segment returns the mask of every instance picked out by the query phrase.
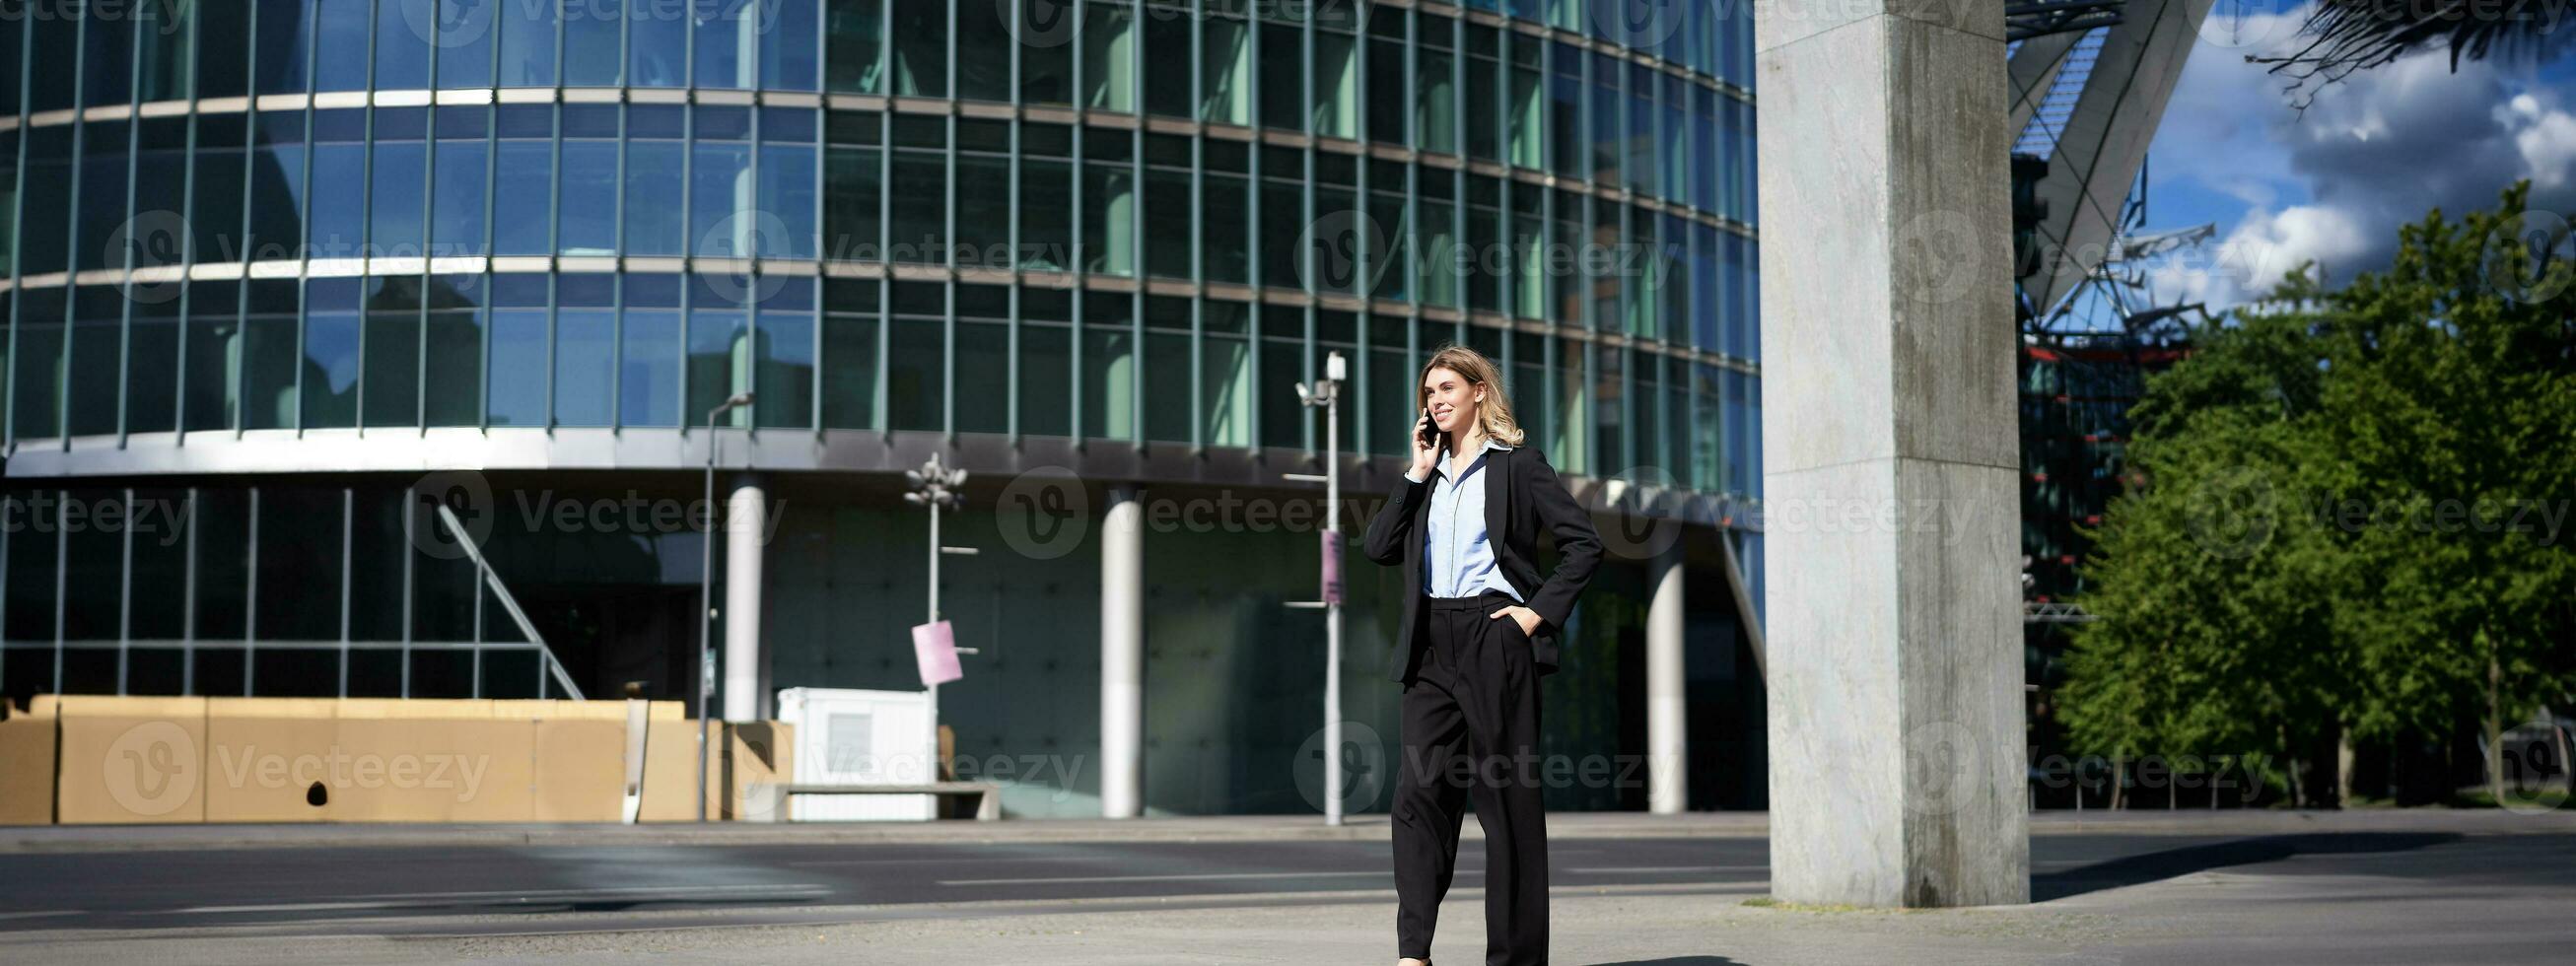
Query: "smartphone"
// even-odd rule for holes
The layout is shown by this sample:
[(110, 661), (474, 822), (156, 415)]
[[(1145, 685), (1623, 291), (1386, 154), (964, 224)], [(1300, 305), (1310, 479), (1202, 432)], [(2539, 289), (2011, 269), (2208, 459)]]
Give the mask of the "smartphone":
[(1440, 434), (1437, 426), (1429, 421), (1429, 414), (1427, 408), (1421, 410), (1422, 421), (1419, 435), (1422, 445), (1426, 447), (1437, 448)]

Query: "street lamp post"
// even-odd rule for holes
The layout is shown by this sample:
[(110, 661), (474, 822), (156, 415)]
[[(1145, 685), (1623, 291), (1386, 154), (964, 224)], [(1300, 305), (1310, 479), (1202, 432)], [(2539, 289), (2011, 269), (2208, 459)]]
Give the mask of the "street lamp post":
[[(972, 548), (948, 548), (942, 546), (940, 537), (941, 509), (963, 507), (962, 488), (968, 476), (967, 470), (946, 468), (936, 452), (921, 468), (905, 472), (911, 490), (905, 494), (906, 503), (927, 508), (929, 512), (928, 624), (939, 622), (940, 560), (943, 553), (973, 554)], [(942, 780), (938, 772), (938, 684), (925, 682), (928, 725), (927, 758), (930, 782)]]
[[(1327, 636), (1327, 662), (1324, 695), (1324, 778), (1322, 786), (1327, 826), (1342, 825), (1342, 744), (1340, 686), (1342, 614), (1339, 587), (1326, 587), (1324, 600)], [(1346, 361), (1338, 350), (1327, 354), (1325, 377), (1312, 383), (1298, 383), (1295, 387), (1303, 406), (1323, 408), (1326, 426), (1326, 500), (1324, 553), (1338, 557), (1340, 550), (1338, 482), (1339, 450), (1338, 427), (1338, 388), (1346, 378)], [(1327, 562), (1336, 583), (1340, 572), (1337, 559)]]
[(750, 391), (733, 396), (707, 413), (707, 453), (703, 509), (705, 513), (702, 537), (701, 600), (699, 610), (701, 660), (697, 707), (699, 722), (696, 788), (697, 818), (702, 824), (708, 820), (707, 797), (707, 774), (710, 763), (710, 724), (708, 703), (714, 688), (715, 657), (710, 645), (710, 628), (712, 620), (711, 595), (715, 506), (713, 501), (715, 469), (719, 444), (715, 431), (717, 417), (731, 410), (751, 406), (755, 397)]

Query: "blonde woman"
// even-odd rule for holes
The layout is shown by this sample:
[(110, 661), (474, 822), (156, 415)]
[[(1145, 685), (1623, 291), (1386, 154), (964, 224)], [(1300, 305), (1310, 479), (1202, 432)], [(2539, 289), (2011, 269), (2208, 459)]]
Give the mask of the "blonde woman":
[[(1536, 448), (1525, 445), (1494, 364), (1473, 349), (1452, 345), (1438, 349), (1422, 370), (1411, 466), (1367, 531), (1364, 552), (1379, 565), (1405, 567), (1406, 613), (1388, 662), (1401, 684), (1401, 757), (1392, 821), (1400, 966), (1427, 966), (1440, 903), (1452, 880), (1463, 814), (1471, 801), (1486, 834), (1488, 965), (1546, 963), (1548, 869), (1539, 760), (1539, 678), (1557, 671), (1559, 634), (1598, 562), (1602, 546), (1588, 518)], [(1561, 559), (1552, 571), (1541, 571), (1536, 550), (1541, 531), (1552, 534)]]

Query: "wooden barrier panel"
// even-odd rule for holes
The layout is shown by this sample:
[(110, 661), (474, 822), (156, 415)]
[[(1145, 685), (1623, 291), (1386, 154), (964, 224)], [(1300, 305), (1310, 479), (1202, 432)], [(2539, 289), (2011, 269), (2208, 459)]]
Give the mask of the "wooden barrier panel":
[[(0, 821), (38, 823), (177, 822), (437, 822), (618, 821), (624, 784), (625, 701), (182, 698), (39, 696), (30, 711), (0, 722)], [(646, 813), (694, 820), (690, 766), (695, 761), (695, 726), (677, 701), (648, 706)], [(709, 796), (738, 812), (741, 782), (772, 779), (774, 731), (755, 723), (724, 732), (736, 748), (736, 792)]]
[(334, 793), (349, 787), (350, 757), (337, 745), (335, 701), (326, 699), (232, 698), (207, 700), (202, 776), (206, 787), (204, 822), (330, 822)]
[(53, 823), (58, 722), (56, 700), (52, 695), (37, 695), (23, 711), (0, 701), (0, 748), (0, 825), (39, 825)]
[(206, 736), (208, 699), (65, 695), (57, 700), (60, 755), (57, 760), (55, 820), (65, 824), (151, 823), (193, 823), (207, 820)]

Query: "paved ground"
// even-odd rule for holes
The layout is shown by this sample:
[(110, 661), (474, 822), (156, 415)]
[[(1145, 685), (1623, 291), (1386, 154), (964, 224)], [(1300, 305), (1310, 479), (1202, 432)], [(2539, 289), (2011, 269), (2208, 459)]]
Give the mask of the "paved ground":
[[(265, 829), (11, 830), (0, 849), (0, 959), (13, 963), (737, 962), (1392, 963), (1392, 902), (1381, 818), (1340, 829), (1269, 819), (1077, 823), (915, 826), (907, 842), (870, 841), (853, 828), (631, 830), (575, 827)], [(2035, 902), (2029, 906), (1914, 912), (1808, 910), (1749, 904), (1767, 890), (1761, 816), (1553, 816), (1555, 962), (1591, 964), (1854, 963), (2538, 963), (2576, 958), (2576, 815), (2422, 812), (2039, 815), (2033, 841)], [(1436, 961), (1473, 964), (1482, 955), (1481, 848), (1470, 843), (1445, 911)], [(374, 830), (406, 844), (351, 843)]]

